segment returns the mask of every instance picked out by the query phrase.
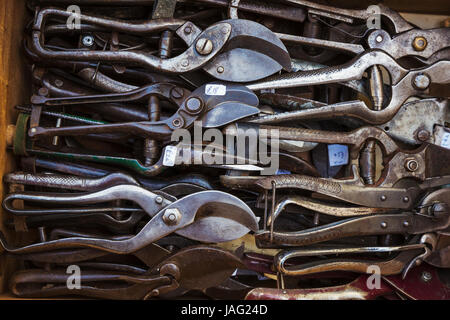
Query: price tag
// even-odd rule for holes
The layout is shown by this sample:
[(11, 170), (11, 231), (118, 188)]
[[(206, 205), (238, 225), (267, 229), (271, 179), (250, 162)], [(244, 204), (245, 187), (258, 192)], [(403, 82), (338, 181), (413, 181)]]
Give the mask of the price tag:
[(172, 167), (176, 164), (175, 163), (178, 151), (176, 146), (167, 146), (165, 149), (163, 161), (163, 165), (165, 166)]
[(450, 149), (450, 132), (444, 132), (442, 136), (441, 143), (440, 145), (445, 148)]
[(224, 96), (226, 93), (226, 87), (225, 85), (213, 84), (207, 84), (205, 88), (205, 93), (206, 95), (217, 96)]
[(330, 144), (332, 145), (328, 145), (328, 151), (329, 165), (330, 167), (335, 166), (339, 166), (348, 164), (349, 156), (348, 152), (348, 148), (346, 145), (334, 144)]

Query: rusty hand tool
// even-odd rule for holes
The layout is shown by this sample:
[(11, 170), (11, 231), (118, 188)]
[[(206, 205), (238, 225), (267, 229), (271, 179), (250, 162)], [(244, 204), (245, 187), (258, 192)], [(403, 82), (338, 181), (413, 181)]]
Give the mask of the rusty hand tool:
[(450, 290), (446, 281), (440, 279), (441, 270), (432, 267), (425, 264), (421, 264), (410, 271), (404, 280), (398, 275), (382, 276), (380, 283), (380, 287), (372, 286), (370, 289), (371, 280), (369, 275), (360, 275), (354, 280), (347, 284), (338, 286), (307, 289), (286, 289), (256, 288), (248, 292), (245, 298), (247, 300), (352, 300), (370, 300), (379, 298), (393, 293), (397, 293), (403, 297), (414, 300), (446, 300), (450, 299)]
[[(327, 26), (332, 30), (336, 29), (342, 32), (346, 32), (338, 27), (331, 25), (320, 19), (321, 16), (343, 22), (350, 25), (358, 20), (370, 21), (371, 17), (380, 17), (387, 18), (394, 28), (393, 32), (389, 32), (383, 28), (371, 29), (368, 30), (362, 35), (354, 37), (361, 40), (365, 39), (370, 49), (377, 49), (382, 50), (394, 58), (399, 59), (408, 56), (412, 56), (425, 59), (429, 58), (438, 52), (450, 46), (450, 32), (448, 28), (440, 28), (425, 30), (414, 27), (405, 20), (402, 16), (381, 4), (376, 6), (379, 12), (370, 12), (370, 7), (366, 10), (353, 10), (343, 9), (321, 5), (306, 1), (292, 1), (292, 2), (306, 7), (305, 9), (314, 20)], [(366, 50), (362, 44), (358, 44), (290, 35), (277, 33), (281, 40), (288, 42), (344, 52), (351, 54), (360, 54)], [(369, 36), (365, 36), (370, 32)]]
[[(413, 207), (419, 195), (423, 193), (426, 189), (444, 185), (448, 182), (450, 172), (442, 165), (450, 155), (448, 149), (432, 144), (424, 144), (414, 150), (401, 150), (395, 141), (386, 133), (382, 130), (374, 127), (363, 127), (349, 133), (269, 126), (259, 126), (259, 137), (271, 137), (275, 133), (279, 139), (306, 141), (331, 144), (336, 143), (350, 145), (349, 161), (358, 161), (358, 165), (352, 164), (353, 178), (343, 180), (337, 179), (313, 178), (305, 176), (285, 175), (264, 178), (255, 183), (264, 190), (271, 190), (274, 183), (277, 188), (297, 188), (318, 192), (352, 203), (372, 207), (408, 209)], [(364, 154), (365, 144), (374, 140), (381, 148), (387, 161), (383, 162), (384, 168), (380, 178), (375, 182), (375, 172), (376, 158), (374, 153), (370, 155)], [(225, 134), (236, 136), (239, 131), (239, 124), (233, 124), (224, 129)], [(417, 182), (405, 187), (400, 187), (399, 182), (409, 177), (413, 178)], [(372, 181), (363, 183), (362, 178), (370, 177)]]
[[(158, 19), (139, 24), (132, 23), (92, 16), (80, 15), (81, 21), (105, 27), (118, 32), (146, 35), (145, 34), (167, 30), (171, 30), (184, 40), (189, 47), (186, 51), (174, 58), (162, 59), (148, 54), (130, 50), (126, 51), (84, 51), (70, 50), (57, 52), (48, 50), (43, 47), (43, 29), (46, 19), (50, 16), (70, 17), (70, 13), (57, 9), (43, 9), (36, 15), (32, 40), (34, 52), (43, 58), (50, 59), (81, 61), (125, 62), (137, 64), (163, 72), (180, 73), (191, 71), (201, 68), (214, 77), (221, 80), (239, 82), (244, 82), (260, 79), (283, 69), (290, 70), (290, 60), (288, 52), (280, 40), (268, 29), (258, 23), (246, 20), (228, 20), (217, 23), (202, 31), (192, 23), (176, 19)], [(243, 67), (248, 68), (248, 72), (242, 72)]]
[[(420, 237), (413, 238), (410, 243), (402, 246), (380, 247), (362, 247), (346, 248), (314, 249), (310, 248), (281, 251), (274, 258), (274, 265), (279, 275), (283, 276), (297, 276), (332, 271), (341, 271), (361, 273), (370, 273), (370, 266), (376, 265), (379, 269), (381, 275), (392, 275), (401, 274), (404, 279), (410, 269), (424, 261), (431, 253), (434, 249), (436, 244), (436, 237), (432, 234), (425, 234)], [(387, 253), (400, 252), (395, 257), (391, 257), (386, 260), (382, 260), (355, 258), (337, 258), (318, 260), (308, 263), (297, 265), (285, 265), (287, 261), (296, 257), (356, 254), (381, 253), (383, 252)], [(283, 281), (280, 286), (284, 288)]]
[[(339, 116), (351, 116), (372, 124), (383, 124), (392, 119), (407, 99), (413, 96), (424, 95), (431, 84), (448, 84), (450, 80), (449, 68), (450, 61), (443, 60), (419, 69), (408, 70), (399, 65), (394, 59), (384, 52), (377, 50), (373, 50), (362, 54), (346, 64), (339, 66), (310, 71), (284, 74), (275, 76), (247, 85), (249, 89), (254, 90), (288, 88), (324, 84), (328, 84), (345, 81), (361, 79), (367, 70), (377, 65), (382, 66), (387, 70), (391, 78), (391, 96), (388, 102), (379, 101), (377, 104), (382, 107), (381, 110), (372, 110), (362, 101), (357, 100), (344, 102), (317, 108), (297, 111), (286, 115), (290, 120), (319, 119), (329, 119)], [(373, 85), (377, 88), (382, 85), (382, 80), (379, 76)], [(263, 118), (252, 121), (267, 123), (267, 119)], [(274, 121), (279, 121), (280, 116), (276, 115)], [(378, 89), (374, 92), (382, 91)]]
[[(191, 239), (207, 242), (221, 242), (239, 238), (251, 230), (256, 231), (258, 227), (256, 216), (245, 203), (235, 197), (221, 191), (204, 191), (187, 196), (174, 202), (170, 202), (162, 197), (141, 188), (133, 186), (115, 186), (100, 192), (83, 195), (62, 195), (33, 193), (13, 194), (4, 199), (4, 206), (13, 198), (34, 201), (52, 203), (79, 204), (89, 204), (120, 199), (127, 199), (138, 203), (152, 218), (137, 235), (127, 240), (119, 241), (91, 238), (70, 238), (51, 241), (35, 244), (20, 248), (12, 248), (8, 246), (3, 235), (1, 239), (2, 244), (6, 251), (13, 253), (29, 253), (68, 248), (87, 247), (104, 250), (113, 253), (126, 254), (137, 250), (173, 232)], [(43, 214), (42, 210), (30, 210), (13, 209), (7, 206), (9, 210), (18, 214), (36, 213)]]
[[(36, 172), (36, 170), (42, 170), (62, 173), (79, 177), (104, 179), (109, 180), (106, 176), (112, 174), (124, 175), (123, 181), (133, 181), (134, 178), (142, 187), (151, 190), (162, 190), (172, 195), (177, 197), (182, 195), (191, 193), (189, 185), (197, 191), (210, 190), (214, 189), (212, 182), (204, 175), (192, 172), (171, 177), (161, 177), (154, 179), (139, 177), (131, 177), (128, 173), (117, 172), (117, 168), (110, 168), (106, 167), (100, 168), (72, 162), (64, 162), (34, 157), (36, 158), (22, 158), (22, 166), (25, 171)], [(11, 182), (16, 182), (20, 184), (26, 184), (23, 180), (29, 180), (26, 178), (23, 179), (19, 177), (11, 177)], [(19, 178), (21, 182), (13, 179)]]
[(99, 191), (106, 188), (118, 185), (128, 185), (142, 186), (150, 190), (155, 190), (159, 189), (166, 192), (170, 191), (171, 195), (176, 196), (209, 189), (214, 189), (207, 184), (203, 184), (204, 181), (200, 180), (201, 177), (193, 175), (184, 179), (173, 179), (169, 182), (160, 184), (161, 188), (148, 188), (145, 184), (141, 184), (138, 180), (127, 174), (118, 172), (109, 174), (96, 178), (82, 177), (71, 175), (49, 174), (36, 174), (19, 172), (11, 173), (5, 175), (3, 181), (7, 183), (11, 183), (63, 189), (67, 190), (86, 191)]
[[(137, 275), (114, 272), (84, 270), (81, 274), (81, 288), (77, 290), (70, 290), (65, 286), (69, 275), (63, 270), (46, 271), (42, 270), (26, 270), (20, 271), (14, 275), (10, 285), (13, 293), (22, 297), (47, 297), (65, 295), (78, 295), (90, 297), (112, 299), (143, 299), (160, 296), (180, 288), (187, 290), (201, 290), (219, 285), (231, 276), (235, 269), (243, 266), (242, 262), (234, 255), (224, 250), (205, 246), (196, 246), (180, 250), (166, 257), (161, 261), (155, 261), (151, 264), (148, 264), (149, 270), (144, 274)], [(126, 286), (119, 284), (125, 282)], [(49, 286), (46, 284), (54, 284)]]
[[(246, 0), (237, 1), (221, 0), (179, 0), (178, 3), (211, 5), (215, 7), (234, 8), (246, 12), (250, 12), (262, 15), (270, 16), (288, 20), (290, 21), (303, 22), (305, 18), (304, 10), (303, 9), (285, 5), (280, 3), (273, 3), (264, 1)], [(91, 1), (79, 0), (75, 0), (71, 2), (66, 0), (58, 0), (54, 1), (46, 0), (39, 0), (41, 4), (53, 3), (54, 4), (77, 4), (85, 6), (86, 5), (125, 5), (129, 6), (133, 5), (137, 6), (151, 4), (155, 2), (154, 0), (140, 0), (136, 1), (122, 0), (97, 0)]]
[[(47, 106), (80, 104), (123, 101), (136, 100), (149, 95), (155, 95), (172, 100), (179, 105), (178, 111), (167, 120), (154, 122), (148, 121), (129, 123), (110, 124), (106, 125), (78, 126), (59, 128), (52, 128), (32, 127), (29, 131), (29, 137), (49, 136), (82, 135), (92, 133), (107, 133), (116, 132), (129, 133), (147, 138), (162, 139), (170, 137), (175, 129), (188, 129), (198, 120), (203, 121), (203, 127), (219, 127), (243, 118), (259, 113), (258, 104), (258, 98), (250, 91), (242, 86), (230, 84), (226, 86), (224, 95), (212, 95), (207, 90), (208, 84), (196, 89), (192, 94), (188, 95), (185, 89), (177, 88), (171, 84), (157, 84), (135, 90), (127, 93), (81, 97), (49, 98), (34, 96), (32, 100), (34, 104), (39, 104)], [(182, 90), (178, 96), (179, 89)]]
[[(450, 205), (449, 200), (450, 189), (444, 188), (431, 193), (424, 198), (416, 211), (410, 212), (390, 213), (378, 214), (362, 217), (350, 218), (308, 229), (296, 232), (274, 232), (273, 228), (269, 231), (260, 231), (255, 235), (256, 241), (259, 246), (264, 246), (265, 243), (271, 243), (302, 246), (310, 244), (354, 236), (361, 236), (394, 234), (413, 235), (434, 232), (438, 232), (447, 229), (450, 225), (450, 218), (449, 211)], [(274, 216), (270, 221), (271, 227), (274, 225)]]

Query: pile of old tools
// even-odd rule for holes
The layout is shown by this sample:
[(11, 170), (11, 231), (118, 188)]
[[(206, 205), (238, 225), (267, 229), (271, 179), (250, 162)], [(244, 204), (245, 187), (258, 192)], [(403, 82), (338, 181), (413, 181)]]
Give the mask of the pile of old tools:
[(248, 0), (39, 0), (26, 3), (34, 18), (28, 25), (23, 45), (33, 78), (31, 103), (17, 106), (17, 123), (9, 128), (8, 144), (21, 168), (2, 177), (10, 192), (3, 200), (6, 227), (16, 231), (0, 238), (5, 253), (23, 266), (9, 280), (12, 292), (21, 297), (53, 297), (70, 295), (115, 299), (199, 297), (215, 299), (450, 299), (450, 116), (446, 86), (450, 81), (450, 28), (421, 30), (384, 5), (364, 9), (343, 9), (301, 0), (270, 1)]

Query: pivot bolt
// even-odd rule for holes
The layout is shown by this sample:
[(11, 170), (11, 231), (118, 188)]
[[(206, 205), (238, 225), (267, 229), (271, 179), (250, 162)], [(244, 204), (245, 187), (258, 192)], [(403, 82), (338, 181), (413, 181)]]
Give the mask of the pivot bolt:
[(217, 69), (218, 74), (219, 73), (223, 73), (224, 71), (224, 67), (223, 66), (219, 66)]
[(55, 84), (57, 87), (61, 87), (65, 84), (64, 83), (62, 80), (58, 79), (55, 80)]
[(186, 107), (190, 112), (195, 113), (196, 113), (202, 110), (203, 105), (202, 100), (196, 97), (191, 97), (193, 98), (189, 98), (186, 102)]
[(426, 271), (424, 271), (423, 273), (422, 271), (421, 279), (425, 282), (430, 282), (428, 281), (432, 280), (432, 274), (430, 272)]
[(213, 49), (213, 44), (211, 40), (204, 38), (202, 38), (198, 40), (196, 44), (196, 49), (199, 54), (203, 55), (207, 55), (211, 53)]
[(449, 209), (447, 205), (446, 204), (441, 202), (436, 202), (438, 203), (434, 203), (431, 208), (432, 215), (436, 217), (440, 217), (444, 215), (448, 214)]
[(431, 82), (430, 78), (425, 74), (419, 74), (414, 78), (413, 83), (414, 87), (415, 87), (420, 90), (424, 90), (428, 88)]
[(419, 51), (424, 51), (427, 46), (427, 39), (422, 36), (417, 36), (413, 41), (412, 45), (414, 49), (414, 50)]
[(417, 133), (417, 138), (418, 140), (423, 142), (428, 140), (430, 137), (430, 132), (426, 130), (423, 129), (421, 130)]
[(93, 36), (89, 35), (87, 35), (82, 38), (82, 44), (86, 47), (90, 47), (94, 45), (94, 40)]
[(163, 202), (163, 198), (161, 196), (157, 196), (155, 199), (155, 202), (158, 204), (162, 204)]
[(383, 37), (380, 35), (379, 34), (376, 38), (376, 42), (381, 43), (383, 41)]
[(183, 97), (184, 95), (184, 93), (182, 89), (178, 87), (174, 87), (171, 91), (170, 93), (171, 93), (172, 98), (177, 99), (179, 99)]
[(187, 34), (190, 34), (192, 31), (192, 27), (191, 26), (187, 26), (184, 28), (184, 32)]
[(167, 209), (164, 214), (162, 218), (164, 222), (168, 225), (174, 225), (178, 224), (181, 218), (181, 214), (179, 210), (175, 208), (171, 209)]
[(405, 162), (405, 167), (408, 171), (413, 172), (415, 172), (419, 167), (419, 165), (417, 161), (413, 159), (410, 159)]

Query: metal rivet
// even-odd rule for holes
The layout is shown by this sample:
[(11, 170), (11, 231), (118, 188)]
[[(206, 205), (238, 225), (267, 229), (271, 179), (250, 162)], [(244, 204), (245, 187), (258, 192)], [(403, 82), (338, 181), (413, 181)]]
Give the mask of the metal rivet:
[(164, 199), (160, 196), (158, 196), (155, 198), (155, 202), (158, 204), (162, 204), (163, 200)]
[(405, 162), (405, 167), (408, 171), (412, 172), (416, 171), (419, 167), (419, 165), (417, 161), (413, 159), (410, 159)]
[(181, 65), (184, 67), (187, 67), (189, 65), (189, 61), (186, 59), (185, 59), (181, 61)]
[(383, 41), (383, 37), (380, 35), (379, 34), (376, 38), (376, 40), (379, 44), (380, 43)]
[(430, 272), (424, 271), (423, 273), (422, 271), (421, 279), (425, 282), (427, 282), (431, 280), (432, 278), (432, 274)]
[(424, 90), (428, 88), (431, 82), (430, 78), (425, 74), (419, 74), (415, 76), (413, 82), (414, 87), (420, 90)]
[(186, 108), (191, 112), (196, 112), (194, 113), (201, 111), (203, 105), (202, 100), (196, 97), (190, 97), (186, 102)]
[(31, 128), (30, 132), (31, 131), (33, 133), (35, 133), (37, 131), (36, 128)]
[(223, 27), (221, 30), (223, 34), (227, 34), (229, 30), (227, 27)]
[(387, 199), (388, 198), (384, 195), (383, 194), (380, 198), (381, 201), (386, 201)]
[(58, 79), (55, 80), (55, 84), (57, 87), (61, 87), (65, 84), (64, 83), (62, 80)]
[(404, 198), (403, 196), (403, 200), (402, 198), (403, 202), (407, 203), (405, 202), (409, 202), (409, 198), (410, 197), (406, 196)]
[(387, 228), (387, 223), (386, 222), (382, 222), (380, 225), (383, 229)]
[(191, 26), (187, 26), (184, 28), (184, 32), (187, 34), (190, 34), (192, 31), (192, 27)]
[(211, 40), (204, 38), (200, 38), (196, 43), (196, 49), (199, 54), (203, 55), (207, 55), (211, 53), (213, 49), (213, 44)]
[(417, 134), (417, 138), (418, 140), (423, 142), (428, 140), (430, 137), (430, 132), (426, 130), (422, 129), (423, 130), (419, 130), (419, 132)]
[(92, 36), (88, 35), (87, 35), (82, 38), (82, 44), (87, 47), (89, 47), (93, 46), (94, 42), (94, 38)]
[(409, 222), (408, 221), (404, 221), (403, 224), (404, 227), (408, 227), (409, 226)]
[(173, 120), (172, 123), (174, 127), (179, 127), (183, 124), (182, 123), (181, 119), (177, 118)]
[(424, 51), (427, 46), (427, 40), (423, 36), (419, 36), (414, 39), (412, 44), (413, 48), (417, 51)]
[(43, 87), (39, 89), (38, 92), (39, 96), (46, 97), (49, 95), (49, 92), (47, 88)]
[(223, 73), (224, 71), (224, 67), (223, 66), (219, 66), (217, 69), (218, 74), (219, 73)]
[(176, 225), (179, 221), (181, 217), (181, 214), (179, 210), (175, 208), (171, 209), (167, 209), (164, 214), (162, 218), (165, 223), (169, 225)]

